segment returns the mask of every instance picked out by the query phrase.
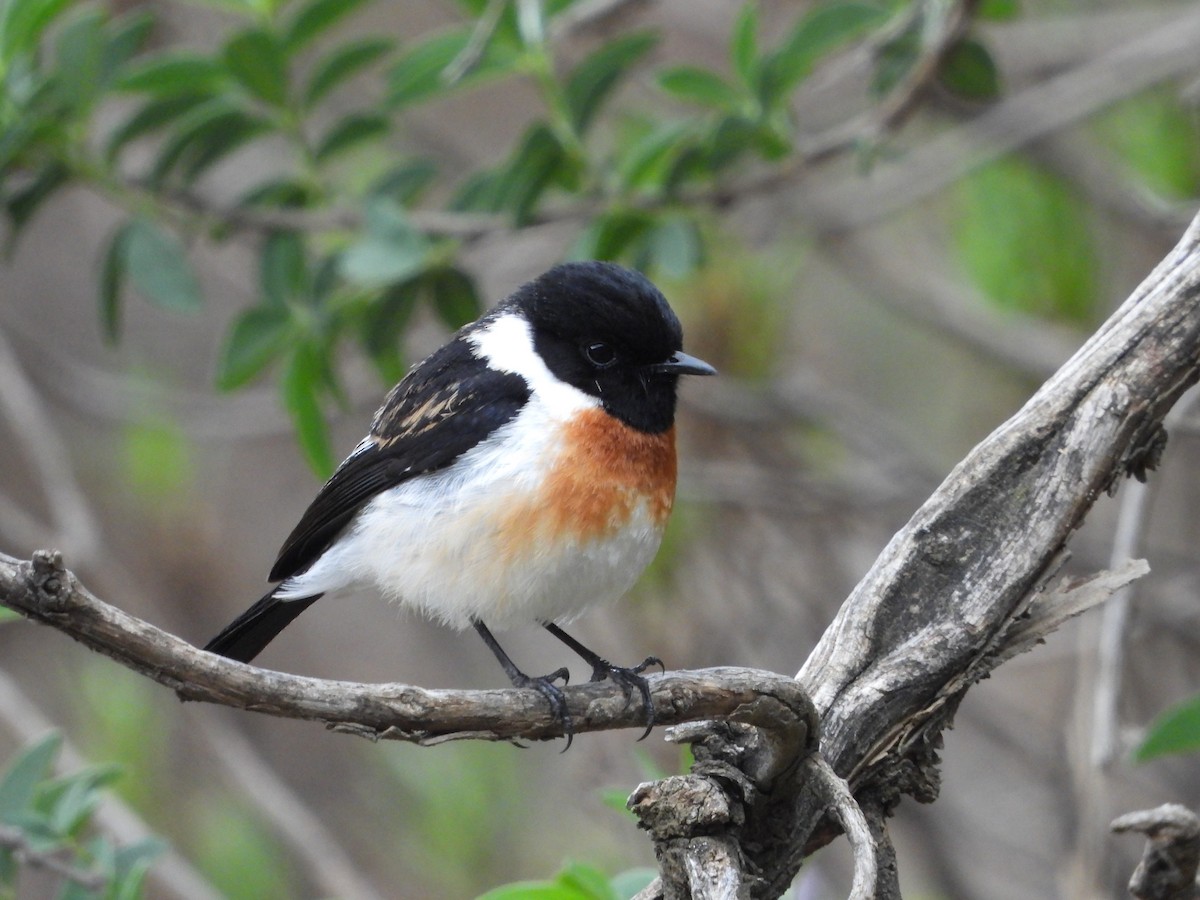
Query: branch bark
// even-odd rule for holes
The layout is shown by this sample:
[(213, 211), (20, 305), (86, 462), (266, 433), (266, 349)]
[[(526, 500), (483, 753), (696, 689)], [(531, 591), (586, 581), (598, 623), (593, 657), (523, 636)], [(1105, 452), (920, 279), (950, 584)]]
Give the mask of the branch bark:
[[(81, 643), (175, 691), (181, 699), (208, 702), (284, 717), (320, 721), (331, 729), (375, 739), (399, 740), (428, 745), (456, 739), (506, 740), (545, 740), (564, 736), (539, 692), (527, 689), (473, 690), (427, 689), (401, 684), (364, 684), (296, 676), (234, 662), (206, 652), (96, 598), (67, 570), (57, 552), (40, 551), (28, 562), (0, 555), (0, 602), (31, 619), (58, 628)], [(788, 746), (809, 744), (818, 727), (805, 691), (792, 679), (760, 670), (730, 667), (648, 676), (658, 724), (669, 725), (700, 719), (722, 718), (763, 728), (785, 736)], [(576, 733), (646, 726), (640, 702), (633, 702), (608, 682), (566, 687), (568, 708)]]

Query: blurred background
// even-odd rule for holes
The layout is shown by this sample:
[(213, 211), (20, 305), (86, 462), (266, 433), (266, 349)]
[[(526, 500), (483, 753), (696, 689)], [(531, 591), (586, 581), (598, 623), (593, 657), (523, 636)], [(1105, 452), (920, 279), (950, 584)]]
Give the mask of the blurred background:
[[(610, 256), (647, 268), (685, 322), (685, 346), (723, 374), (682, 386), (680, 500), (662, 553), (629, 599), (582, 619), (572, 633), (616, 662), (660, 655), (672, 669), (737, 664), (792, 674), (877, 553), (963, 455), (1018, 408), (1155, 266), (1188, 224), (1200, 189), (1200, 8), (1194, 4), (1047, 0), (927, 5), (677, 0), (550, 4), (372, 0), (342, 18), (327, 4), (115, 2), (47, 4), (46, 67), (73, 58), (54, 37), (91, 9), (108, 18), (153, 13), (139, 52), (222, 60), (229, 73), (146, 68), (143, 54), (89, 103), (81, 125), (5, 158), (8, 254), (0, 266), (0, 551), (19, 558), (51, 546), (99, 597), (199, 645), (259, 596), (276, 552), (326, 473), (359, 440), (392, 377), (444, 341), (450, 328), (566, 256)], [(53, 726), (83, 761), (121, 765), (104, 824), (125, 841), (145, 828), (171, 843), (147, 880), (147, 896), (468, 898), (512, 880), (550, 878), (569, 859), (611, 875), (654, 864), (648, 843), (620, 807), (638, 782), (685, 765), (678, 748), (628, 731), (536, 746), (374, 744), (299, 723), (189, 704), (47, 629), (10, 619), (0, 625), (0, 763)], [(1186, 755), (1134, 767), (1127, 751), (1151, 717), (1194, 693), (1198, 678), (1197, 420), (1184, 403), (1173, 417), (1170, 446), (1153, 481), (1101, 501), (1074, 542), (1069, 572), (1087, 574), (1130, 552), (1151, 562), (1124, 620), (1108, 624), (1127, 652), (1099, 657), (1104, 614), (1094, 611), (970, 691), (945, 742), (942, 795), (934, 806), (905, 800), (893, 823), (907, 898), (1121, 897), (1141, 844), (1106, 834), (1114, 815), (1168, 801), (1200, 806), (1200, 770)], [(335, 679), (471, 688), (503, 687), (505, 678), (478, 639), (403, 616), (367, 594), (317, 603), (259, 657), (263, 667)], [(164, 161), (191, 95), (209, 98), (231, 79), (260, 107), (271, 106), (269, 50), (231, 36), (292, 25), (297, 83), (313, 77), (340, 47), (367, 47), (303, 117), (270, 117), (272, 132), (229, 118), (227, 145), (193, 146)], [(603, 87), (603, 109), (558, 126), (553, 83), (615, 44), (629, 63), (572, 83)], [(755, 60), (785, 42), (800, 55), (820, 29), (805, 20), (844, 29), (768, 102)], [(850, 874), (843, 847), (832, 846), (805, 865), (795, 897), (844, 897)], [(501, 636), (526, 672), (578, 664), (537, 628)], [(346, 145), (294, 159), (284, 124), (317, 136), (345, 124)], [(11, 137), (31, 114), (10, 64), (4, 124)], [(299, 268), (309, 306), (272, 296)], [(417, 286), (404, 261), (414, 242), (434, 273)], [(69, 171), (29, 202), (56, 151)], [(286, 174), (286, 203), (245, 197)], [(515, 201), (497, 187), (553, 172)], [(428, 78), (454, 62), (467, 71), (455, 88)], [(342, 266), (331, 294), (318, 288), (331, 260)], [(315, 9), (311, 34), (296, 35), (301, 9)], [(75, 146), (91, 147), (104, 165), (84, 166)], [(158, 100), (160, 121), (130, 128)]]

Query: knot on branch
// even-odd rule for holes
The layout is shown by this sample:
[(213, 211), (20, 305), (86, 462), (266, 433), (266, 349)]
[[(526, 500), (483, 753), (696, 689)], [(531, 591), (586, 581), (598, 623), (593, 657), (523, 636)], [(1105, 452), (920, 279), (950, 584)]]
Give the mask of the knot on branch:
[(1166, 804), (1157, 808), (1129, 813), (1118, 818), (1110, 825), (1113, 831), (1118, 833), (1137, 832), (1148, 836), (1142, 859), (1130, 879), (1129, 892), (1140, 900), (1195, 900), (1200, 894), (1196, 881), (1197, 872), (1200, 867), (1200, 820), (1187, 808), (1177, 804)]
[(67, 610), (71, 596), (70, 583), (71, 576), (64, 566), (62, 553), (57, 550), (39, 550), (34, 552), (30, 561), (24, 565), (24, 579), (29, 592), (29, 599), (37, 611), (46, 614), (62, 613)]

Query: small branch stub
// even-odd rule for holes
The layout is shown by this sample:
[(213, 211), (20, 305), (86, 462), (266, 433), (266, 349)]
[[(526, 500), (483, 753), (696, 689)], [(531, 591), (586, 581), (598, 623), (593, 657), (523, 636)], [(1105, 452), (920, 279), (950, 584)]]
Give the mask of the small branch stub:
[(1129, 892), (1139, 900), (1197, 900), (1200, 896), (1196, 878), (1200, 862), (1200, 820), (1187, 808), (1177, 804), (1167, 804), (1154, 809), (1129, 813), (1116, 819), (1110, 826), (1115, 833), (1140, 832), (1148, 837), (1142, 858), (1130, 879)]

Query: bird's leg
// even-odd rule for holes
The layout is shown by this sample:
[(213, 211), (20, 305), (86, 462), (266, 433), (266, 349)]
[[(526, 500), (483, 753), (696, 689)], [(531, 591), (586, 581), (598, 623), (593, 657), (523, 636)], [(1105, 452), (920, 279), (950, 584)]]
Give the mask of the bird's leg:
[(490, 631), (482, 621), (474, 620), (472, 624), (484, 642), (496, 657), (514, 687), (521, 688), (531, 688), (539, 692), (549, 703), (553, 718), (561, 723), (567, 742), (564, 752), (570, 747), (573, 739), (573, 725), (567, 708), (566, 699), (561, 688), (555, 682), (561, 679), (564, 685), (569, 681), (569, 672), (564, 666), (547, 675), (532, 677), (522, 672), (501, 647)]
[(625, 667), (615, 665), (588, 648), (553, 623), (543, 623), (545, 628), (592, 666), (591, 682), (609, 679), (622, 688), (627, 699), (632, 696), (632, 691), (636, 688), (640, 695), (647, 724), (640, 741), (649, 735), (655, 722), (655, 714), (648, 683), (641, 673), (651, 666), (657, 666), (665, 672), (665, 666), (659, 658), (650, 656), (637, 666)]

